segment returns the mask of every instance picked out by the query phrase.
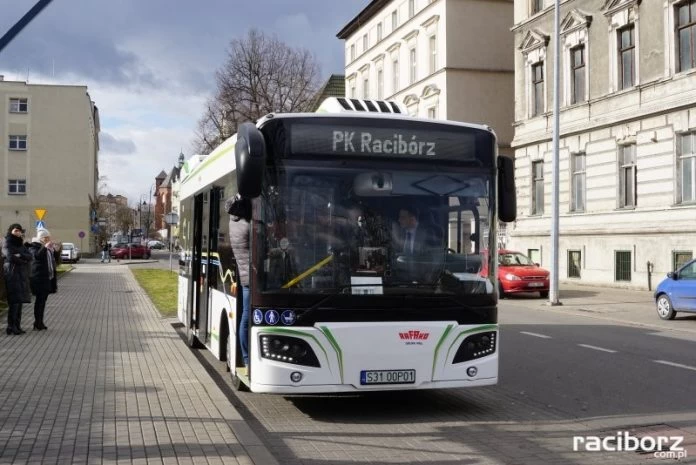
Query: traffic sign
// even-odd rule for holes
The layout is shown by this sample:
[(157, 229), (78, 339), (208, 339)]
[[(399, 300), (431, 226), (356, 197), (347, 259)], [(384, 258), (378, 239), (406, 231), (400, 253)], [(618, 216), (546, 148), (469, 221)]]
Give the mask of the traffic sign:
[(46, 227), (44, 222), (40, 220), (38, 221), (36, 221), (36, 229), (45, 229)]
[(85, 237), (85, 232), (83, 231), (79, 231), (78, 236), (78, 237), (82, 239), (83, 238)]
[(35, 214), (38, 220), (41, 221), (43, 218), (46, 212), (46, 209), (35, 209)]

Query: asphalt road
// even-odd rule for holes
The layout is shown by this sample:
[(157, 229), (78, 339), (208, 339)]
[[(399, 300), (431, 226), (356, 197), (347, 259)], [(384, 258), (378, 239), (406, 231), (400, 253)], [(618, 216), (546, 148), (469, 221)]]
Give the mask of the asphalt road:
[[(279, 396), (234, 392), (223, 364), (213, 359), (207, 351), (196, 351), (199, 359), (281, 464), (338, 464), (345, 463), (512, 464), (661, 463), (653, 455), (633, 452), (576, 452), (572, 450), (574, 435), (610, 436), (622, 430), (644, 435), (682, 435), (691, 446), (691, 457), (679, 459), (682, 464), (696, 458), (696, 332), (623, 324), (556, 309), (542, 308), (537, 300), (521, 298), (502, 301), (500, 305), (501, 338), (500, 384), (490, 388), (352, 395)], [(696, 329), (696, 319), (681, 322)]]

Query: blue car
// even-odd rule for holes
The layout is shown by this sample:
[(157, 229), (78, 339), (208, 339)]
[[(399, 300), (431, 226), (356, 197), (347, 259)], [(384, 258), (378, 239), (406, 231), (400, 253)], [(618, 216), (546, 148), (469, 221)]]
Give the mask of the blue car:
[(655, 293), (656, 306), (657, 312), (660, 318), (666, 320), (673, 320), (677, 312), (696, 312), (696, 259), (687, 263), (676, 271), (668, 273), (666, 278), (657, 286)]

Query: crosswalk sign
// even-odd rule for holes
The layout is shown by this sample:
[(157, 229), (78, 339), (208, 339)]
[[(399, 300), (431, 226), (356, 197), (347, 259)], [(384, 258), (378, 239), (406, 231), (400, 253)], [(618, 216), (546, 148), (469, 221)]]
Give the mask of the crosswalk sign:
[(38, 221), (36, 221), (36, 229), (45, 229), (46, 227), (44, 222), (40, 220)]

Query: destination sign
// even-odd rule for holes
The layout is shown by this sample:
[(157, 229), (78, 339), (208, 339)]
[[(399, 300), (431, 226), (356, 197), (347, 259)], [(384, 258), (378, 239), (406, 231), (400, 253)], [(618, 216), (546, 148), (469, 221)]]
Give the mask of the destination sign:
[(491, 136), (484, 131), (462, 127), (449, 130), (410, 127), (396, 127), (392, 128), (355, 126), (338, 126), (334, 125), (297, 123), (292, 125), (291, 134), (291, 151), (295, 154), (306, 154), (374, 156), (431, 159), (447, 159), (470, 160), (477, 158), (477, 132), (489, 141), (487, 148), (479, 146), (479, 150), (488, 151), (488, 156), (492, 159)]

